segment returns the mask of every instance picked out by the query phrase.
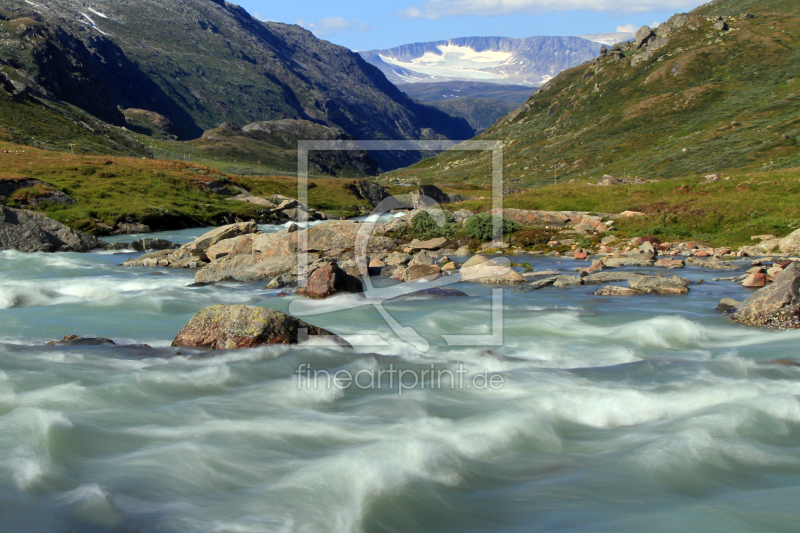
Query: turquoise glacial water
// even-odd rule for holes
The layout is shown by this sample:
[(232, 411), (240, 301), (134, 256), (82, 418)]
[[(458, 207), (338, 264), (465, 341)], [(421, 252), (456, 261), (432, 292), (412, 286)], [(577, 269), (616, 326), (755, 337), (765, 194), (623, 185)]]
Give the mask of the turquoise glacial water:
[[(430, 346), (420, 351), (396, 336), (374, 305), (350, 305), (310, 315), (305, 320), (367, 344), (348, 350), (321, 346), (299, 347), (274, 346), (212, 354), (170, 347), (171, 340), (194, 313), (209, 305), (240, 303), (286, 310), (299, 306), (256, 283), (192, 287), (193, 272), (118, 266), (129, 254), (0, 254), (0, 532), (502, 532), (561, 531), (574, 532), (794, 532), (800, 530), (800, 369), (767, 363), (773, 358), (798, 357), (799, 332), (764, 331), (732, 324), (713, 310), (721, 297), (745, 298), (747, 291), (729, 282), (712, 282), (720, 273), (690, 267), (679, 274), (706, 283), (692, 285), (688, 296), (592, 297), (598, 286), (530, 291), (504, 288), (501, 345), (448, 345), (442, 335), (489, 335), (492, 331), (492, 287), (458, 283), (470, 298), (406, 296), (382, 304), (401, 326), (413, 328)], [(297, 375), (300, 368), (369, 376), (383, 370), (464, 372), (463, 387), (431, 382), (401, 392), (384, 374), (379, 387), (329, 387), (324, 376)], [(121, 346), (42, 346), (67, 334), (109, 337)], [(572, 259), (528, 258), (536, 269), (574, 269)], [(200, 230), (155, 235), (186, 243)], [(499, 388), (473, 386), (480, 375), (503, 380)], [(122, 345), (150, 344), (150, 350)], [(354, 304), (353, 296), (334, 301)]]

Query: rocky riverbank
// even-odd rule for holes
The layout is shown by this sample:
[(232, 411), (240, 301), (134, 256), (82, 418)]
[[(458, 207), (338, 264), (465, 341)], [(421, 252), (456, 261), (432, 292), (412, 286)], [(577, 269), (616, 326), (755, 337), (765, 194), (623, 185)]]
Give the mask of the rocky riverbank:
[[(524, 291), (594, 285), (601, 285), (593, 294), (600, 296), (621, 296), (647, 294), (686, 294), (692, 287), (688, 279), (664, 273), (691, 266), (717, 271), (738, 271), (735, 275), (713, 278), (718, 281), (731, 281), (753, 289), (769, 286), (799, 258), (761, 256), (753, 259), (748, 251), (707, 247), (695, 242), (661, 242), (652, 236), (623, 240), (613, 234), (613, 219), (634, 214), (607, 215), (578, 212), (547, 212), (506, 210), (503, 214), (509, 218), (560, 232), (569, 237), (548, 243), (549, 251), (527, 249), (504, 242), (459, 244), (459, 240), (443, 238), (409, 239), (408, 234), (417, 211), (383, 222), (334, 221), (304, 229), (293, 226), (275, 233), (260, 233), (255, 223), (240, 223), (218, 228), (181, 247), (153, 252), (125, 261), (126, 266), (152, 266), (196, 269), (195, 280), (199, 285), (223, 281), (264, 282), (268, 288), (290, 288), (302, 284), (296, 295), (323, 298), (342, 292), (361, 292), (364, 276), (388, 278), (403, 282), (431, 281), (454, 275), (458, 281), (510, 285)], [(532, 271), (529, 261), (513, 262), (516, 256), (534, 257), (538, 255), (556, 256), (575, 263), (573, 275), (550, 271)], [(598, 245), (579, 247), (570, 237), (590, 237)], [(798, 232), (778, 241), (790, 247), (795, 240)], [(464, 225), (475, 214), (458, 212)], [(297, 254), (305, 244), (308, 253)]]

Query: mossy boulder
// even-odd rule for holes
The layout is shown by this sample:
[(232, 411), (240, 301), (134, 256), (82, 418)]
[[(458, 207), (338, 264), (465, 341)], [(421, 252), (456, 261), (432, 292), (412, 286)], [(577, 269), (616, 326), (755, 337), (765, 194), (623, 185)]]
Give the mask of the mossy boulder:
[(349, 343), (329, 331), (307, 323), (297, 318), (275, 310), (260, 307), (240, 305), (215, 305), (204, 309), (197, 313), (178, 334), (171, 346), (206, 348), (214, 350), (248, 348), (271, 344), (298, 344), (304, 340), (305, 336), (323, 336), (340, 345), (350, 347)]

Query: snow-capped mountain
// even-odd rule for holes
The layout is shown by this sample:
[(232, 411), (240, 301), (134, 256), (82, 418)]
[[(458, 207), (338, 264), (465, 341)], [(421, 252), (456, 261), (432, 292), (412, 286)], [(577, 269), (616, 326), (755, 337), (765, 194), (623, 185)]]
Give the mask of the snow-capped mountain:
[(574, 37), (533, 37), (521, 39), (498, 37), (471, 37), (432, 42), (409, 44), (389, 49), (360, 52), (363, 58), (383, 71), (389, 80), (395, 83), (418, 83), (452, 81), (476, 81), (503, 84), (525, 85), (533, 87), (540, 86), (563, 70), (577, 65), (598, 55), (600, 45), (612, 40), (617, 42), (632, 38), (627, 34), (602, 34), (596, 36)]

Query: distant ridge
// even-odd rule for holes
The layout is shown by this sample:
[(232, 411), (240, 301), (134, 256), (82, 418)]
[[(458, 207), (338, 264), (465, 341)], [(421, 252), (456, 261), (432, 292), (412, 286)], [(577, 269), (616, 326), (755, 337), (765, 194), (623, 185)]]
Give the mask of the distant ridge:
[(457, 81), (469, 81), (537, 87), (551, 79), (564, 70), (596, 57), (601, 44), (614, 43), (632, 38), (634, 34), (622, 33), (612, 33), (575, 37), (533, 37), (521, 39), (502, 37), (468, 37), (429, 42), (408, 44), (388, 49), (359, 52), (365, 60), (376, 66), (394, 83), (419, 83)]

